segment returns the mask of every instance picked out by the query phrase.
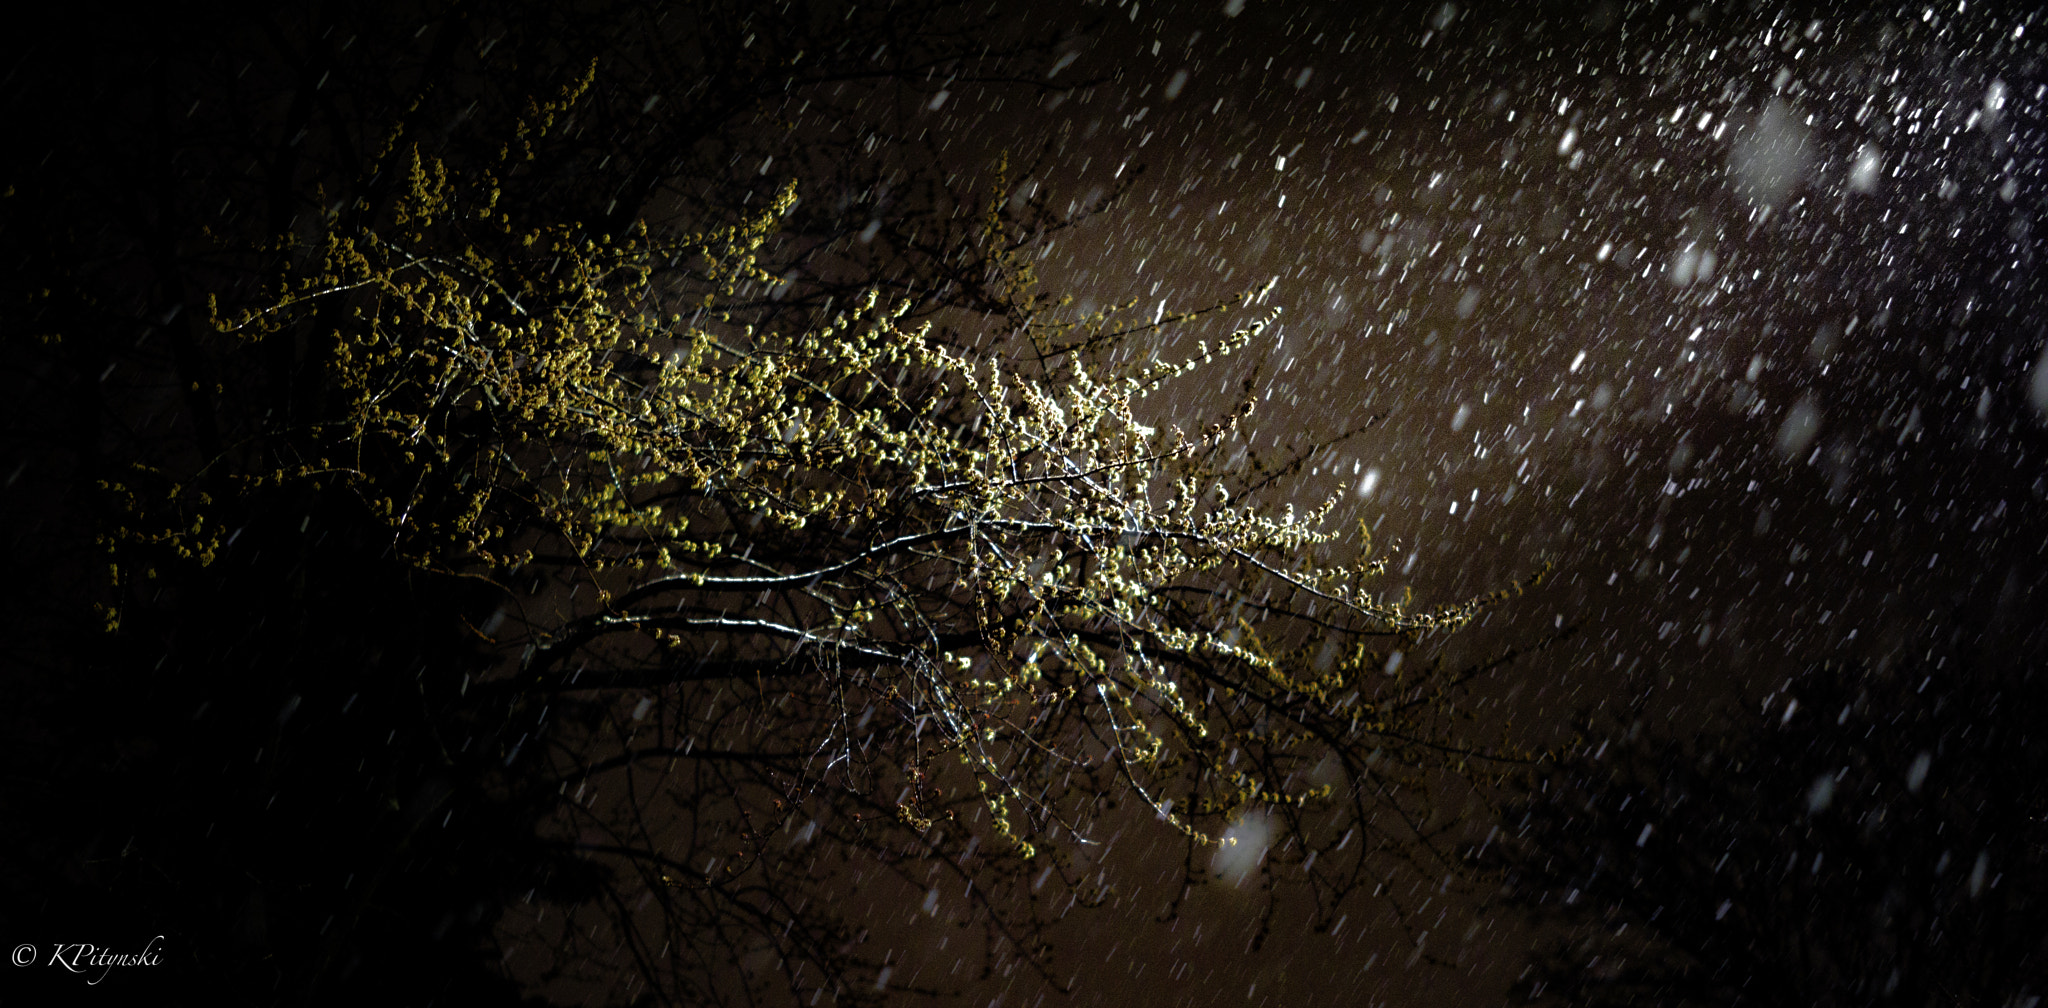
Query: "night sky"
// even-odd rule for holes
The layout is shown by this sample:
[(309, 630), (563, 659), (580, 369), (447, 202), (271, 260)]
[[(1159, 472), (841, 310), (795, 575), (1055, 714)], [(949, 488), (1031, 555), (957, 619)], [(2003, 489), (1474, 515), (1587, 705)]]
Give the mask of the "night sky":
[[(1045, 286), (1088, 307), (1135, 298), (1147, 312), (1190, 311), (1272, 282), (1260, 304), (1184, 326), (1137, 350), (1168, 358), (1280, 306), (1280, 322), (1244, 352), (1146, 401), (1149, 422), (1201, 428), (1255, 375), (1261, 405), (1247, 430), (1261, 448), (1370, 427), (1313, 458), (1290, 499), (1306, 507), (1338, 494), (1337, 526), (1367, 522), (1379, 547), (1397, 551), (1383, 590), (1443, 603), (1496, 590), (1547, 566), (1547, 582), (1436, 645), (1454, 663), (1530, 647), (1478, 686), (1486, 726), (1531, 747), (1586, 747), (1580, 716), (1633, 719), (1683, 733), (1710, 710), (1751, 707), (1817, 661), (1946, 666), (2032, 657), (2048, 565), (2048, 316), (2040, 273), (2047, 23), (2024, 4), (1779, 5), (1758, 3), (1305, 4), (1128, 2), (1046, 6), (989, 22), (992, 39), (1066, 22), (1094, 25), (1048, 55), (1040, 87), (943, 86), (920, 108), (876, 100), (875, 116), (928, 137), (971, 176), (1007, 150), (1024, 196), (1077, 208), (1125, 186), (1114, 207), (1053, 239), (1038, 262)], [(964, 893), (922, 894), (853, 865), (836, 900), (866, 906), (876, 941), (899, 943), (901, 983), (964, 983), (963, 1005), (1499, 1005), (1521, 970), (1534, 933), (1474, 882), (1406, 893), (1407, 927), (1362, 896), (1329, 935), (1284, 896), (1268, 918), (1256, 875), (1200, 886), (1179, 904), (1183, 849), (1167, 828), (1134, 811), (1098, 858), (1116, 897), (1055, 927), (1055, 969), (1076, 991), (1063, 1003), (1029, 968), (970, 978)], [(1493, 826), (1484, 797), (1448, 788), (1444, 808), (1477, 841)], [(797, 131), (850, 127), (796, 118)]]

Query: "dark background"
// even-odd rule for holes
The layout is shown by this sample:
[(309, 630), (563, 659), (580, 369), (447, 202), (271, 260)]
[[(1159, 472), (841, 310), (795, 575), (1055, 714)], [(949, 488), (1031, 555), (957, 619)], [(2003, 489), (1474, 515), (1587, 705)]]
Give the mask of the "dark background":
[[(1481, 593), (1554, 562), (1548, 585), (1442, 645), (1460, 660), (1576, 626), (1576, 634), (1491, 676), (1487, 707), (1531, 744), (1569, 747), (1587, 709), (1683, 735), (1716, 711), (1747, 710), (1821, 660), (1946, 671), (2027, 665), (2037, 653), (2048, 479), (2048, 354), (2040, 282), (2044, 27), (2024, 5), (1492, 4), (1297, 5), (1246, 3), (1045, 6), (986, 22), (999, 42), (1052, 25), (1087, 26), (1045, 53), (1047, 81), (1095, 82), (1074, 91), (966, 84), (919, 108), (879, 95), (869, 114), (915, 125), (972, 176), (1005, 148), (1053, 206), (1086, 202), (1137, 175), (1116, 209), (1056, 238), (1040, 264), (1049, 288), (1088, 299), (1195, 308), (1276, 278), (1265, 303), (1287, 308), (1273, 340), (1217, 374), (1223, 388), (1177, 387), (1158, 419), (1196, 427), (1258, 366), (1260, 439), (1332, 434), (1377, 416), (1375, 427), (1314, 462), (1296, 500), (1340, 493), (1339, 525), (1362, 518), (1401, 554), (1387, 588), (1441, 601)], [(303, 941), (231, 930), (263, 916), (248, 888), (107, 881), (130, 817), (179, 824), (166, 859), (221, 859), (220, 879), (268, 863), (274, 872), (356, 876), (321, 840), (353, 806), (327, 803), (327, 788), (395, 809), (379, 835), (396, 846), (448, 797), (394, 769), (408, 759), (374, 738), (291, 714), (345, 702), (306, 689), (391, 654), (462, 653), (443, 623), (477, 603), (360, 558), (368, 544), (334, 540), (274, 571), (253, 555), (134, 640), (179, 640), (168, 680), (156, 654), (95, 642), (74, 604), (89, 594), (89, 447), (102, 374), (43, 354), (9, 377), (13, 401), (51, 407), (9, 418), (10, 671), (23, 702), (10, 706), (9, 941), (134, 943), (170, 929), (196, 964)], [(1424, 909), (1427, 957), (1369, 905), (1333, 937), (1278, 924), (1260, 952), (1247, 952), (1257, 893), (1199, 892), (1175, 922), (1157, 919), (1182, 870), (1136, 823), (1112, 847), (1125, 896), (1055, 933), (1080, 1003), (1496, 1003), (1536, 939), (1477, 885)], [(217, 45), (246, 12), (220, 11), (202, 26), (103, 24), (89, 17), (16, 38), (7, 57), (15, 178), (66, 157), (121, 158), (58, 204), (8, 211), (8, 269), (29, 289), (52, 226), (157, 212), (129, 186), (171, 115), (151, 107), (162, 47)], [(178, 797), (241, 754), (287, 743), (294, 785), (233, 841)], [(403, 956), (433, 957), (452, 926), (439, 889), (434, 908), (399, 909), (371, 955), (397, 997), (414, 998)], [(442, 882), (476, 875), (476, 907), (504, 887), (458, 844), (389, 867)], [(195, 688), (196, 669), (250, 662), (291, 672), (255, 688)], [(1036, 1004), (1044, 985), (1026, 972), (981, 981), (971, 1000)], [(476, 828), (510, 865), (518, 802)], [(904, 925), (911, 971), (952, 965), (917, 928)], [(235, 803), (254, 808), (263, 780), (232, 775)], [(868, 891), (880, 931), (909, 909)], [(390, 697), (393, 711), (439, 711), (424, 695)], [(451, 933), (474, 940), (494, 918), (482, 909)], [(1221, 332), (1227, 321), (1174, 334), (1176, 346)], [(339, 635), (322, 628), (375, 624), (391, 635)], [(795, 130), (843, 127), (843, 108)], [(265, 518), (289, 529), (311, 504)]]

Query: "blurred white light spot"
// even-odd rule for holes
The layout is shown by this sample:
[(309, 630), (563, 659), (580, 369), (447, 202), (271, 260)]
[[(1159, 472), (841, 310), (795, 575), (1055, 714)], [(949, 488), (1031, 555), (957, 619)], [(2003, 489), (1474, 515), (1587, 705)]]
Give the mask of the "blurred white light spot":
[(1776, 205), (1796, 189), (1807, 169), (1810, 156), (1808, 131), (1787, 103), (1775, 98), (1752, 125), (1743, 130), (1730, 155), (1730, 168), (1739, 191), (1759, 204)]
[(1882, 157), (1877, 148), (1869, 144), (1865, 144), (1859, 148), (1849, 175), (1848, 184), (1852, 191), (1862, 193), (1870, 193), (1875, 191), (1879, 182), (1882, 165)]
[(1831, 804), (1835, 790), (1835, 782), (1832, 773), (1822, 773), (1812, 784), (1807, 797), (1807, 809), (1810, 814), (1824, 810)]
[(1908, 771), (1906, 784), (1910, 793), (1917, 793), (1924, 783), (1931, 767), (1931, 754), (1924, 751), (1916, 756)]
[(1675, 253), (1670, 269), (1670, 278), (1676, 284), (1682, 286), (1689, 285), (1695, 281), (1704, 282), (1711, 280), (1718, 260), (1713, 250), (1696, 242), (1689, 242)]
[(1272, 825), (1266, 817), (1256, 813), (1237, 820), (1224, 833), (1212, 861), (1212, 869), (1220, 882), (1233, 887), (1241, 886), (1257, 868), (1265, 856), (1272, 837)]
[(2033, 363), (2031, 379), (2028, 384), (2028, 401), (2043, 423), (2048, 423), (2048, 348), (2044, 348), (2042, 353)]
[(1822, 422), (1822, 414), (1809, 395), (1799, 400), (1787, 413), (1778, 431), (1774, 444), (1780, 456), (1788, 461), (1794, 461), (1807, 450), (1818, 435)]
[(1455, 309), (1457, 317), (1461, 319), (1468, 319), (1475, 313), (1480, 302), (1480, 291), (1476, 288), (1468, 288), (1462, 296)]

